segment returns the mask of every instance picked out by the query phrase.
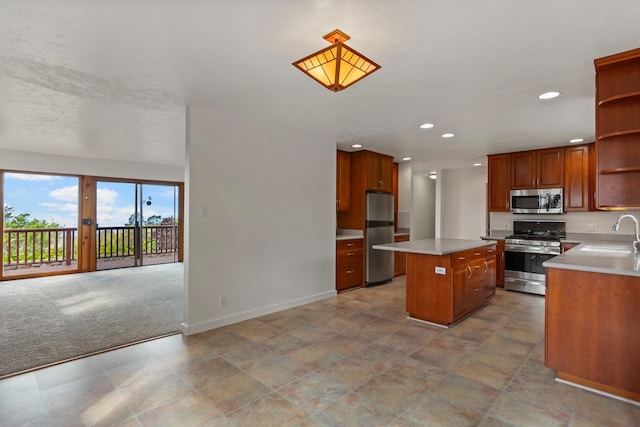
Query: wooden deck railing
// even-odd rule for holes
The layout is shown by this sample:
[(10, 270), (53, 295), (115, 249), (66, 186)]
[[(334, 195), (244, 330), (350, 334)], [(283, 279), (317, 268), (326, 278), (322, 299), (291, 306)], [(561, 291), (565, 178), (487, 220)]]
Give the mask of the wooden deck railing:
[[(139, 229), (133, 226), (113, 227), (97, 227), (97, 259), (101, 259), (132, 256), (138, 256), (140, 251), (143, 255), (157, 255), (177, 252), (177, 225), (155, 225), (153, 226), (144, 226)], [(135, 237), (138, 232), (141, 234), (140, 239)]]
[[(77, 228), (34, 228), (32, 229), (5, 229), (3, 235), (3, 263), (5, 269), (35, 266), (44, 264), (51, 265), (70, 265), (77, 260)], [(178, 252), (178, 225), (154, 225), (137, 228), (132, 226), (114, 227), (98, 227), (96, 233), (96, 259), (109, 259), (143, 255), (163, 255)]]
[(5, 268), (10, 267), (39, 265), (44, 264), (64, 264), (69, 265), (76, 260), (77, 252), (77, 228), (33, 228), (31, 229), (5, 229), (3, 239), (4, 252), (3, 259)]

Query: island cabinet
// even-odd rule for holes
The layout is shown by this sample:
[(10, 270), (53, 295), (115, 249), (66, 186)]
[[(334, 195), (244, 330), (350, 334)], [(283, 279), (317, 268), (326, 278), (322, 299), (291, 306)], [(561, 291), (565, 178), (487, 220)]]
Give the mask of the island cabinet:
[(357, 239), (336, 240), (336, 290), (339, 291), (355, 287), (360, 287), (364, 279), (364, 240), (361, 238)]
[(496, 250), (496, 286), (504, 289), (505, 251), (505, 239), (501, 239), (497, 241)]
[(496, 245), (492, 245), (441, 255), (432, 255), (407, 252), (407, 291), (406, 308), (409, 313), (410, 317), (446, 326), (459, 320), (483, 306), (492, 299), (495, 294), (496, 284)]
[(350, 211), (350, 176), (351, 172), (350, 163), (350, 153), (341, 150), (337, 150), (336, 171), (336, 210), (339, 212)]
[[(402, 276), (406, 274), (406, 253), (400, 252), (394, 252), (394, 277)], [(394, 242), (400, 242), (409, 241), (409, 235), (399, 235), (394, 237)]]
[(604, 209), (621, 208), (640, 208), (640, 136), (640, 48), (594, 60), (596, 72), (596, 140), (597, 162), (597, 206)]
[(555, 148), (517, 152), (511, 154), (511, 189), (561, 188), (564, 186), (564, 147)]

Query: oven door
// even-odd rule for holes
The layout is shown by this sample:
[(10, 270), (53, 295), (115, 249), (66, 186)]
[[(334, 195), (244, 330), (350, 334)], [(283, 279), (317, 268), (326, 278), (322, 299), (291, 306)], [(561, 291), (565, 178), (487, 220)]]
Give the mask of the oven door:
[(505, 245), (505, 288), (508, 290), (514, 290), (544, 295), (545, 293), (545, 275), (546, 271), (542, 264), (546, 261), (558, 255), (559, 248), (541, 247), (518, 245)]

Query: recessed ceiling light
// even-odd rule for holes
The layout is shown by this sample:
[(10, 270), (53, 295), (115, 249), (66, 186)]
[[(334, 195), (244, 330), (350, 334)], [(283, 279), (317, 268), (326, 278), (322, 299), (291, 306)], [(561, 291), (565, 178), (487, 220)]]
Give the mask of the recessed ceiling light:
[(540, 99), (546, 100), (547, 99), (551, 99), (559, 96), (560, 94), (560, 92), (554, 91), (551, 91), (540, 94), (538, 97)]
[(406, 157), (402, 158), (403, 161), (407, 161), (411, 160), (411, 157)]
[(445, 138), (449, 138), (454, 137), (454, 134), (452, 133), (446, 133), (441, 135), (443, 136), (441, 137)]
[(481, 163), (473, 163), (473, 166), (480, 166), (483, 164)]
[(421, 125), (420, 124), (420, 128), (425, 129), (433, 128), (435, 126), (431, 123), (425, 123)]
[(430, 174), (427, 176), (431, 179), (435, 180), (437, 177), (438, 176), (434, 173)]
[(569, 140), (570, 143), (579, 143), (584, 141), (584, 139), (582, 138), (577, 138)]
[(362, 148), (362, 146), (363, 145), (359, 144), (355, 143), (357, 144), (352, 144), (351, 147), (354, 148)]

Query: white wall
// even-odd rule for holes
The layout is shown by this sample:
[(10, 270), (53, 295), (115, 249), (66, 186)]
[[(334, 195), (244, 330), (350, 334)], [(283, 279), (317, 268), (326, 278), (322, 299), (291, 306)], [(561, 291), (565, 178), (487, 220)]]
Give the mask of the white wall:
[(178, 167), (154, 165), (141, 163), (79, 158), (5, 150), (0, 150), (0, 169), (21, 171), (84, 175), (90, 175), (104, 177), (181, 182), (184, 178), (184, 168)]
[(486, 167), (474, 167), (469, 168), (442, 170), (438, 177), (441, 181), (439, 190), (441, 203), (440, 210), (440, 238), (477, 239), (481, 236), (486, 235), (486, 224), (487, 220), (486, 209), (486, 190), (487, 172)]
[(411, 163), (399, 163), (398, 168), (398, 228), (410, 228), (411, 208), (413, 200), (412, 199), (412, 170)]
[[(187, 114), (186, 214), (185, 265), (185, 316), (183, 332), (191, 334), (335, 295), (335, 140), (318, 136), (300, 135), (265, 124), (260, 124), (197, 107), (189, 107)], [(219, 308), (219, 299), (224, 296), (228, 307)]]
[(429, 178), (423, 175), (415, 174), (412, 180), (412, 188), (413, 192), (412, 197), (410, 236), (411, 240), (427, 239), (436, 237), (436, 181)]

